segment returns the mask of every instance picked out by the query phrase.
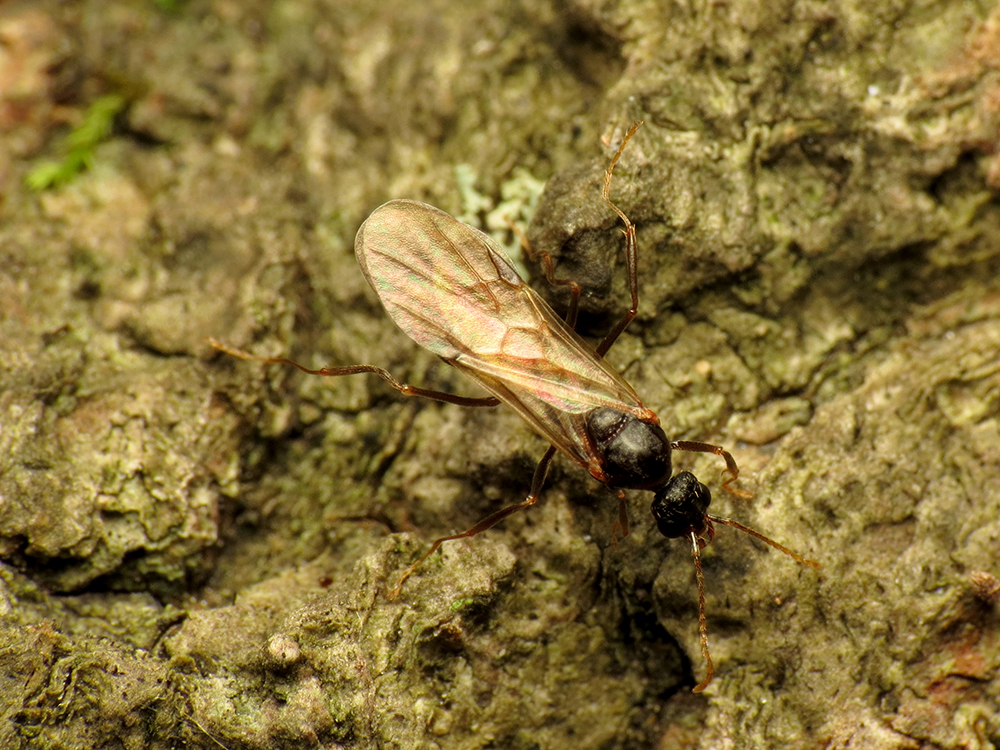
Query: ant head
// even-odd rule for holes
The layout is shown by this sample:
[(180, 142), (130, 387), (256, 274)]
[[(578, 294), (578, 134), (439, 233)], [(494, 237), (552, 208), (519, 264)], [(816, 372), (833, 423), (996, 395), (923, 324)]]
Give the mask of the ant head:
[(700, 537), (710, 530), (711, 526), (707, 516), (707, 510), (711, 501), (711, 494), (708, 488), (696, 479), (692, 473), (685, 471), (677, 474), (656, 492), (651, 507), (659, 532), (668, 538), (677, 538), (686, 536), (692, 531)]
[(605, 475), (604, 481), (609, 487), (631, 489), (653, 489), (663, 486), (671, 474), (671, 449), (669, 440), (658, 424), (643, 421), (628, 411), (610, 407), (599, 407), (590, 411), (586, 418), (586, 431), (595, 448)]

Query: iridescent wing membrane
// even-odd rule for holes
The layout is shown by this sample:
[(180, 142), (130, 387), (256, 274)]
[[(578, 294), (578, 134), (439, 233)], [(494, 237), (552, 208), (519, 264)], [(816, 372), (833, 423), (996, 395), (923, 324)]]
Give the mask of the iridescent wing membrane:
[(456, 367), (514, 409), (557, 448), (599, 477), (592, 467), (594, 456), (584, 425), (587, 413), (597, 407), (608, 406), (631, 412), (643, 420), (656, 422), (655, 414), (644, 407), (635, 391), (522, 280), (503, 251), (490, 237), (426, 203), (395, 199), (375, 210), (358, 231), (355, 248), (360, 267), (391, 317), (412, 340)]

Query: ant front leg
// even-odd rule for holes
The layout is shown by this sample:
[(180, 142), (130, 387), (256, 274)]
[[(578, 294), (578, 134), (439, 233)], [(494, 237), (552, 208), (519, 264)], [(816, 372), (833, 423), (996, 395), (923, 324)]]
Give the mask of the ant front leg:
[(753, 497), (752, 493), (742, 489), (730, 487), (736, 481), (739, 475), (739, 469), (732, 455), (720, 446), (700, 442), (688, 441), (670, 441), (671, 449), (684, 451), (710, 453), (721, 456), (725, 460), (726, 466), (722, 473), (729, 476), (723, 481), (722, 488), (731, 494), (744, 499), (748, 499)]

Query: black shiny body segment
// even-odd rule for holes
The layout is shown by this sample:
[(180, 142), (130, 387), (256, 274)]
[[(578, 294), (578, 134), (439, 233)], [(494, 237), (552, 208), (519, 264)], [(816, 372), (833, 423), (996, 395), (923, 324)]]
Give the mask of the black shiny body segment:
[(671, 474), (671, 444), (658, 424), (641, 420), (629, 411), (608, 407), (600, 407), (591, 410), (586, 417), (586, 431), (606, 477), (605, 482), (609, 487), (627, 489), (653, 489), (664, 486)]
[(678, 538), (688, 536), (693, 532), (700, 537), (710, 530), (710, 522), (706, 513), (711, 501), (711, 491), (691, 473), (684, 471), (677, 474), (663, 487), (657, 491), (651, 506), (651, 510), (661, 534), (668, 538)]

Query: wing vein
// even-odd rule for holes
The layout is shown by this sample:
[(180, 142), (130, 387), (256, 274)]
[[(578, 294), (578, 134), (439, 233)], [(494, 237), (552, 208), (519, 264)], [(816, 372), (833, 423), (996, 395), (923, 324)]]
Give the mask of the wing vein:
[(612, 406), (654, 419), (632, 388), (519, 277), (501, 248), (487, 235), (463, 224), (438, 209), (412, 201), (392, 201), (375, 210), (358, 232), (356, 251), (363, 271), (391, 317), (414, 341), (452, 364), (517, 411), (529, 424), (571, 458), (586, 466), (590, 451), (582, 421), (589, 410), (601, 406)]

